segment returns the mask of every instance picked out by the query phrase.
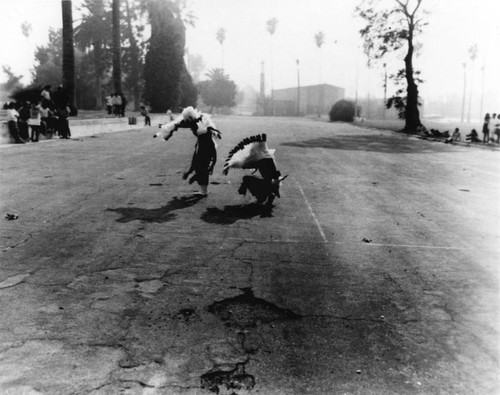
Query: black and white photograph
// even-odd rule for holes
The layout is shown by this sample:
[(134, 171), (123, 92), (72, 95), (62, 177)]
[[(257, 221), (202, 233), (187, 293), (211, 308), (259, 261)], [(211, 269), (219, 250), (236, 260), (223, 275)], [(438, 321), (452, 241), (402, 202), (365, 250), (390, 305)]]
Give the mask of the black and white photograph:
[(500, 0), (3, 0), (0, 15), (0, 351), (0, 395), (500, 395)]

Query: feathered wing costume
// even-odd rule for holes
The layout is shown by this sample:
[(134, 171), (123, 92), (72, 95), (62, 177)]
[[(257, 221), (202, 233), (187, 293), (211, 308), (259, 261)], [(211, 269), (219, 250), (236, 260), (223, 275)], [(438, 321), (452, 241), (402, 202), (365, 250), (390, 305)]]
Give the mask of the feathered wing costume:
[(251, 176), (244, 176), (242, 183), (239, 189), (240, 194), (245, 195), (248, 190), (256, 198), (258, 203), (266, 202), (267, 205), (271, 205), (275, 198), (280, 197), (279, 188), (280, 184), (287, 176), (282, 177), (280, 172), (277, 170), (274, 155), (275, 149), (269, 149), (266, 142), (267, 138), (266, 133), (245, 138), (231, 150), (224, 164), (223, 174), (227, 175), (230, 168), (253, 169), (260, 172), (262, 178)]
[(189, 128), (197, 138), (195, 149), (189, 170), (183, 174), (183, 178), (187, 179), (190, 174), (194, 172), (194, 176), (190, 178), (189, 183), (197, 181), (201, 188), (201, 194), (207, 196), (207, 188), (209, 181), (209, 176), (212, 172), (217, 160), (217, 146), (215, 140), (217, 138), (221, 139), (221, 133), (215, 127), (215, 125), (209, 116), (198, 111), (192, 107), (186, 107), (182, 112), (182, 114), (174, 120), (165, 124), (159, 124), (160, 131), (152, 137), (160, 137), (166, 141), (170, 139), (175, 131), (181, 128)]

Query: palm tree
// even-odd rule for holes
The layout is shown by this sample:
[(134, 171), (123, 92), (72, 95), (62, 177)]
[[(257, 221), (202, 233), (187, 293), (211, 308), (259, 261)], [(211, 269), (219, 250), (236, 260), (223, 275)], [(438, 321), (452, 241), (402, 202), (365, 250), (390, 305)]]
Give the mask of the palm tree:
[(62, 48), (63, 52), (62, 71), (63, 89), (64, 87), (67, 97), (68, 103), (72, 109), (75, 103), (75, 62), (73, 40), (73, 28), (72, 5), (72, 0), (61, 0), (62, 10), (62, 35), (63, 43)]
[(134, 30), (132, 25), (133, 13), (129, 4), (129, 0), (125, 0), (126, 10), (127, 33), (127, 37), (130, 44), (129, 47), (129, 60), (130, 64), (129, 81), (132, 86), (132, 90), (134, 101), (134, 110), (138, 112), (140, 105), (140, 70), (141, 68), (140, 51), (136, 38), (134, 34)]
[(468, 50), (471, 61), (471, 78), (469, 90), (469, 98), (468, 111), (467, 122), (470, 123), (470, 118), (471, 106), (473, 90), (474, 62), (477, 57), (478, 48), (477, 44), (473, 44)]
[[(320, 56), (319, 57), (319, 76), (318, 85), (319, 83), (318, 90), (318, 105), (317, 112), (319, 117), (321, 114), (322, 109), (323, 105), (321, 98), (321, 94), (320, 90), (322, 89), (320, 85), (321, 85), (322, 60), (321, 52), (321, 48), (325, 40), (325, 35), (323, 31), (318, 31), (314, 36), (315, 41), (317, 48), (318, 46)], [(324, 96), (323, 94), (323, 98), (324, 100)]]
[(222, 62), (221, 65), (222, 71), (224, 68), (224, 57), (223, 44), (226, 38), (226, 33), (225, 29), (221, 27), (217, 30), (216, 37), (217, 41), (221, 44), (221, 58)]
[(121, 83), (121, 53), (120, 30), (120, 0), (112, 0), (112, 42), (113, 64), (113, 70), (112, 74), (114, 91), (118, 93), (122, 92)]
[(86, 0), (82, 5), (87, 11), (82, 17), (80, 25), (75, 28), (75, 41), (78, 47), (83, 50), (93, 47), (94, 73), (95, 77), (94, 84), (96, 103), (96, 108), (102, 109), (102, 81), (105, 68), (105, 48), (109, 42), (107, 38), (111, 37), (111, 32), (110, 15), (105, 9), (104, 0)]
[(320, 51), (319, 66), (319, 83), (321, 83), (321, 63), (322, 59), (321, 54), (321, 48), (324, 43), (325, 39), (325, 35), (323, 31), (320, 31), (316, 33), (314, 37), (316, 45)]
[(271, 38), (271, 76), (271, 103), (272, 109), (271, 107), (271, 112), (274, 116), (274, 97), (273, 76), (273, 67), (274, 69), (273, 60), (273, 42), (272, 38), (276, 31), (276, 27), (278, 22), (277, 18), (273, 17), (266, 22), (266, 29), (269, 34), (270, 34)]

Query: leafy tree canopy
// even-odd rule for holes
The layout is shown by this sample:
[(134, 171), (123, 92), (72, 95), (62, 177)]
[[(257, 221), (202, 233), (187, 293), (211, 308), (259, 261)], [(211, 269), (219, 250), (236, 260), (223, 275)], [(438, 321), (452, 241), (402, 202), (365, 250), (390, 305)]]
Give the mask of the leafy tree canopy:
[(406, 95), (402, 95), (405, 89), (400, 87), (394, 95), (386, 104), (390, 106), (395, 105), (398, 110), (405, 120), (405, 132), (416, 132), (421, 125), (419, 110), (418, 87), (417, 83), (422, 83), (418, 73), (414, 69), (413, 60), (415, 52), (420, 45), (416, 41), (418, 35), (422, 32), (422, 28), (427, 24), (426, 20), (427, 12), (421, 8), (423, 0), (388, 0), (384, 1), (374, 0), (362, 0), (356, 9), (357, 14), (364, 20), (365, 26), (359, 31), (364, 41), (364, 50), (368, 57), (369, 65), (401, 50), (407, 49), (404, 59), (404, 68), (400, 69), (397, 73), (392, 75), (396, 85), (400, 85), (404, 78), (406, 82)]
[(210, 70), (206, 75), (210, 80), (203, 81), (198, 84), (200, 95), (204, 103), (212, 108), (233, 107), (237, 104), (235, 101), (237, 89), (234, 81), (230, 80), (228, 75), (226, 75), (222, 69), (218, 68)]

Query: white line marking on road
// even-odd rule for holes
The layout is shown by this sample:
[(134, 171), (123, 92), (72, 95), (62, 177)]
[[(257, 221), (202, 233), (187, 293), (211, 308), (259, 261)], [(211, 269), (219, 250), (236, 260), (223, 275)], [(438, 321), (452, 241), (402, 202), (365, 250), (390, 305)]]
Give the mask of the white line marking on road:
[(312, 216), (315, 223), (324, 242), (325, 243), (329, 242), (328, 241), (322, 227), (317, 218), (305, 194), (299, 182), (297, 181), (298, 186), (302, 196), (307, 206), (309, 211)]

